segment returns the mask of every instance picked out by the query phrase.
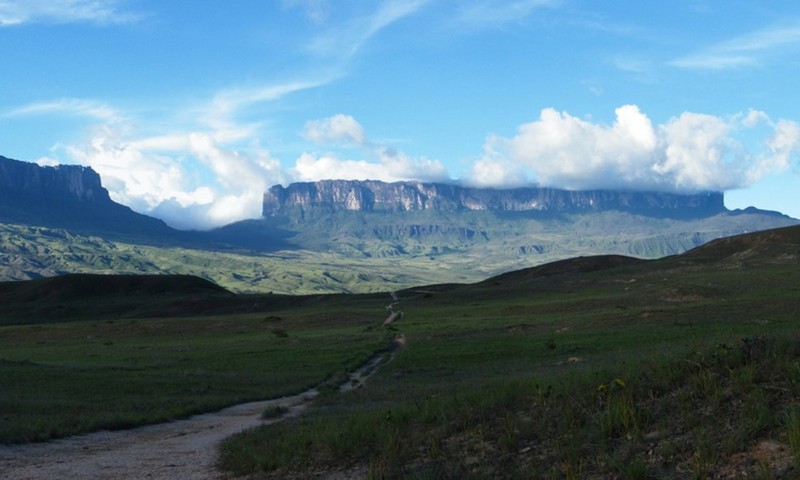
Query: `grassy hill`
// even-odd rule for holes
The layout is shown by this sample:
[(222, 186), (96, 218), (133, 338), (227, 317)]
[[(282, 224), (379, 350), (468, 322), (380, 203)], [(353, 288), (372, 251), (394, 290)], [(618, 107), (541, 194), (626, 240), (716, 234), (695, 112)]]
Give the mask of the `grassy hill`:
[[(88, 308), (83, 317), (32, 316), (23, 324), (0, 326), (0, 442), (18, 442), (162, 420), (241, 401), (290, 393), (336, 378), (401, 337), (405, 346), (361, 389), (345, 393), (329, 391), (320, 396), (309, 415), (238, 435), (225, 444), (220, 462), (231, 473), (270, 478), (303, 478), (322, 473), (378, 478), (783, 478), (795, 476), (800, 458), (800, 339), (796, 325), (800, 295), (800, 228), (794, 227), (717, 240), (684, 254), (651, 261), (622, 256), (580, 257), (500, 275), (477, 283), (453, 283), (410, 288), (396, 292), (405, 318), (382, 328), (390, 295), (232, 295), (186, 277), (176, 278), (174, 293), (162, 292), (165, 278), (141, 279), (162, 287), (133, 287), (132, 277), (119, 280), (140, 294), (139, 301), (165, 306), (165, 298), (224, 299), (225, 307), (157, 318), (157, 308), (132, 312), (113, 286), (102, 297), (119, 303), (122, 315)], [(36, 293), (5, 308), (17, 308), (37, 297), (44, 308), (61, 304), (70, 283), (95, 279), (65, 277), (58, 288), (39, 283), (16, 286)], [(90, 304), (99, 297), (83, 296), (80, 302)]]

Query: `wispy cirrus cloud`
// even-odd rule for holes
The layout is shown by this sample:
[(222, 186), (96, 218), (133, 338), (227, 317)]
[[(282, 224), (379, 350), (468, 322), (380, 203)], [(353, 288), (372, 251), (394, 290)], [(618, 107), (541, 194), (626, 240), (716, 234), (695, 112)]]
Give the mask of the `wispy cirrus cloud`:
[(559, 5), (562, 0), (513, 0), (509, 1), (483, 0), (470, 1), (459, 5), (455, 18), (457, 24), (475, 28), (484, 27), (497, 27), (511, 22), (515, 22), (526, 17), (539, 8)]
[(284, 0), (285, 4), (290, 7), (302, 7), (305, 11), (308, 17), (315, 23), (320, 24), (326, 21), (330, 13), (330, 5), (328, 0)]
[(75, 23), (79, 22), (101, 24), (126, 23), (140, 20), (142, 15), (121, 9), (119, 0), (7, 0), (0, 2), (0, 27), (33, 23)]
[(290, 81), (282, 83), (270, 83), (247, 87), (233, 87), (218, 92), (213, 98), (210, 109), (219, 114), (231, 114), (236, 111), (254, 104), (275, 100), (292, 93), (318, 87), (330, 82), (334, 76), (324, 76), (316, 79)]
[(800, 19), (789, 23), (783, 23), (769, 26), (699, 50), (688, 55), (674, 59), (668, 64), (674, 67), (687, 69), (708, 70), (723, 70), (753, 66), (761, 64), (768, 59), (800, 51)]
[(5, 117), (10, 117), (32, 115), (42, 115), (59, 114), (89, 117), (98, 120), (109, 122), (116, 122), (122, 120), (123, 116), (118, 110), (102, 102), (96, 100), (75, 98), (62, 98), (56, 100), (32, 103), (15, 108), (1, 114)]
[(431, 0), (389, 0), (381, 3), (378, 8), (368, 14), (353, 18), (338, 27), (328, 29), (312, 40), (308, 48), (313, 54), (329, 57), (349, 58), (356, 54), (370, 38), (389, 26), (406, 17), (413, 14), (427, 4)]

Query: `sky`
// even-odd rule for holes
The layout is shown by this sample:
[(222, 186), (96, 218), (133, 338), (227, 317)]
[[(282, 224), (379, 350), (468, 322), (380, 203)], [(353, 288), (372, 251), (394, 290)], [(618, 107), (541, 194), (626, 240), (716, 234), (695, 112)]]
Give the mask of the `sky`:
[(651, 190), (684, 193), (724, 191), (728, 209), (754, 207), (800, 216), (800, 2), (739, 0), (613, 1), (589, 0), (192, 0), (0, 0), (0, 155), (43, 165), (74, 164), (93, 167), (114, 200), (182, 229), (207, 229), (260, 215), (262, 194), (272, 185), (326, 179), (418, 180), (501, 188), (539, 185), (554, 188)]

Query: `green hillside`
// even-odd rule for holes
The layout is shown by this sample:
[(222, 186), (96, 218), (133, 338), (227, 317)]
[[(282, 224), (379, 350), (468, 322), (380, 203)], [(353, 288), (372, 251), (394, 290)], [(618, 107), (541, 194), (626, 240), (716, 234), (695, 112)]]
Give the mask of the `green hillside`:
[(612, 211), (583, 214), (544, 216), (524, 213), (462, 212), (458, 213), (408, 212), (400, 214), (365, 212), (337, 212), (279, 225), (282, 230), (281, 249), (265, 248), (275, 244), (277, 228), (265, 227), (265, 221), (252, 221), (189, 238), (184, 245), (173, 240), (159, 244), (157, 237), (146, 243), (76, 234), (64, 229), (0, 224), (0, 280), (22, 280), (70, 273), (159, 274), (182, 274), (202, 277), (234, 292), (302, 294), (347, 292), (356, 293), (396, 290), (422, 284), (478, 281), (503, 272), (582, 255), (617, 254), (651, 259), (679, 253), (719, 237), (794, 224), (798, 221), (780, 215), (756, 211), (728, 212), (705, 218), (681, 219), (657, 218)]

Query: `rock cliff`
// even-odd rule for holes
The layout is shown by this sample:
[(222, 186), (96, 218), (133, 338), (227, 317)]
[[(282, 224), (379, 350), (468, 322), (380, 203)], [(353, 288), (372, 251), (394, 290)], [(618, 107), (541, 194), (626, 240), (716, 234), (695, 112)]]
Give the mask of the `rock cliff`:
[(605, 190), (573, 191), (535, 187), (508, 189), (473, 188), (450, 184), (407, 182), (386, 183), (378, 181), (325, 180), (311, 183), (295, 183), (285, 187), (278, 185), (272, 187), (263, 195), (263, 217), (272, 217), (312, 211), (335, 212), (339, 211), (396, 212), (429, 210), (444, 212), (474, 211), (566, 213), (583, 213), (614, 210), (656, 216), (681, 217), (699, 217), (712, 215), (725, 211), (723, 193), (714, 192), (686, 195), (656, 192), (614, 191)]
[(123, 233), (140, 235), (163, 234), (172, 231), (162, 221), (136, 213), (129, 208), (115, 202), (110, 198), (108, 190), (102, 186), (100, 176), (89, 167), (66, 165), (43, 167), (33, 163), (15, 160), (0, 156), (0, 222), (64, 228), (79, 232), (113, 234)]
[(56, 202), (79, 202), (110, 203), (111, 200), (106, 189), (102, 187), (100, 177), (95, 171), (88, 167), (69, 165), (63, 165), (52, 167), (42, 167), (32, 163), (19, 161), (0, 156), (0, 198), (16, 201), (23, 199), (28, 202), (45, 205)]

